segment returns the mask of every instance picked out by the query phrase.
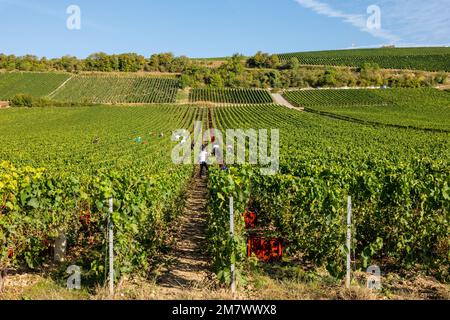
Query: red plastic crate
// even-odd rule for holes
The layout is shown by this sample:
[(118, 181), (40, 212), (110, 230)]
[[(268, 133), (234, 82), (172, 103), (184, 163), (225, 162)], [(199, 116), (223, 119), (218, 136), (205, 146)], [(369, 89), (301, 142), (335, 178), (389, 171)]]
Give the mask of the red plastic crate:
[(246, 229), (251, 229), (256, 228), (257, 222), (257, 216), (255, 212), (250, 211), (246, 211), (243, 215), (244, 217), (245, 225)]
[(279, 238), (267, 238), (259, 236), (249, 236), (247, 246), (247, 254), (250, 258), (254, 253), (259, 260), (266, 262), (278, 261), (282, 259), (284, 248), (283, 240)]

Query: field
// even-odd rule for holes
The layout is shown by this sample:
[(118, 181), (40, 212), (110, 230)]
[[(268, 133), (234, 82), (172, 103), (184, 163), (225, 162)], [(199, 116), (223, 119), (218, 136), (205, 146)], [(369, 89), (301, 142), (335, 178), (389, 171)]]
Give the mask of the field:
[(170, 152), (173, 144), (170, 140), (171, 130), (192, 125), (195, 118), (204, 116), (201, 109), (172, 106), (157, 106), (153, 107), (109, 107), (10, 109), (0, 114), (2, 129), (0, 155), (0, 192), (1, 196), (0, 211), (4, 215), (0, 222), (0, 233), (9, 237), (1, 237), (1, 245), (10, 249), (12, 261), (8, 257), (9, 253), (2, 251), (0, 268), (24, 263), (33, 269), (42, 263), (42, 253), (49, 249), (49, 240), (58, 236), (58, 229), (66, 232), (72, 250), (77, 252), (77, 260), (87, 272), (90, 278), (99, 279), (104, 271), (103, 251), (105, 222), (109, 217), (107, 210), (108, 197), (114, 196), (115, 214), (112, 218), (116, 226), (118, 274), (128, 273), (140, 268), (145, 269), (148, 263), (147, 257), (161, 245), (164, 229), (177, 215), (180, 204), (179, 197), (190, 178), (192, 166), (177, 167), (171, 163)]
[(378, 95), (376, 90), (365, 90), (353, 89), (331, 90), (324, 89), (326, 90), (309, 90), (287, 91), (284, 93), (284, 97), (290, 101), (300, 106), (308, 107), (317, 106), (368, 106), (387, 105), (392, 102)]
[[(213, 187), (210, 202), (210, 223), (209, 232), (211, 253), (218, 271), (224, 278), (229, 267), (229, 245), (221, 241), (227, 232), (227, 200), (229, 196), (235, 196), (235, 207), (242, 212), (246, 209), (257, 212), (259, 227), (267, 226), (268, 237), (282, 237), (287, 245), (286, 251), (290, 257), (301, 257), (297, 263), (306, 264), (324, 265), (331, 274), (342, 276), (345, 264), (341, 249), (345, 239), (346, 197), (352, 195), (354, 210), (355, 263), (362, 268), (368, 264), (389, 261), (395, 265), (407, 268), (413, 265), (434, 269), (445, 274), (448, 247), (447, 230), (448, 226), (449, 156), (449, 134), (424, 132), (401, 129), (373, 127), (332, 119), (275, 106), (220, 107), (214, 111), (219, 128), (280, 128), (280, 173), (274, 176), (264, 176), (255, 168), (245, 167), (234, 168), (230, 174), (217, 170), (210, 174), (210, 183)], [(240, 235), (236, 248), (240, 248), (246, 240), (247, 231), (241, 222), (239, 229)], [(243, 262), (245, 254), (237, 250), (236, 260)], [(388, 262), (381, 268), (389, 268)]]
[(208, 88), (204, 89), (192, 89), (190, 93), (189, 100), (191, 102), (208, 102), (228, 104), (254, 104), (273, 103), (272, 99), (270, 95), (266, 90), (252, 89), (215, 89)]
[[(104, 284), (106, 273), (107, 221), (113, 221), (115, 234), (115, 263), (117, 282), (127, 276), (153, 278), (157, 291), (170, 297), (174, 294), (158, 282), (165, 267), (193, 277), (198, 261), (208, 261), (206, 273), (214, 270), (217, 283), (230, 281), (231, 260), (236, 262), (240, 289), (251, 296), (257, 276), (275, 283), (274, 274), (291, 274), (285, 278), (318, 277), (338, 285), (345, 273), (345, 220), (348, 195), (352, 197), (353, 206), (352, 247), (352, 267), (355, 273), (364, 272), (368, 265), (376, 264), (388, 272), (417, 272), (448, 284), (450, 164), (450, 92), (432, 89), (300, 90), (284, 92), (284, 97), (295, 105), (305, 107), (306, 113), (274, 104), (268, 91), (251, 89), (191, 89), (189, 99), (192, 104), (175, 104), (179, 80), (139, 76), (99, 75), (75, 75), (50, 97), (56, 101), (100, 103), (154, 103), (150, 105), (91, 105), (72, 107), (11, 108), (0, 110), (0, 248), (0, 270), (44, 270), (55, 242), (62, 233), (67, 237), (67, 261), (59, 272), (71, 263), (82, 266), (88, 289)], [(197, 178), (194, 162), (178, 165), (173, 162), (175, 129), (184, 129), (195, 138), (194, 121), (201, 121), (203, 129), (280, 129), (279, 171), (273, 175), (263, 175), (258, 165), (231, 165), (225, 170), (211, 163), (207, 179)], [(282, 262), (270, 264), (259, 263), (247, 258), (247, 241), (254, 233), (272, 239), (283, 239), (285, 254)], [(20, 76), (28, 80), (16, 87), (38, 97), (48, 95), (69, 78), (56, 74), (11, 74), (1, 74), (5, 83)], [(236, 231), (233, 241), (229, 238), (228, 200), (234, 198)], [(248, 210), (257, 212), (257, 230), (246, 229), (243, 213)], [(181, 257), (169, 257), (169, 245), (179, 251)], [(114, 211), (109, 214), (108, 203), (112, 196)], [(211, 136), (199, 137), (205, 143), (212, 142)], [(252, 143), (244, 143), (236, 149), (247, 149)], [(195, 252), (194, 256), (184, 252), (185, 248)], [(46, 80), (45, 86), (32, 77)], [(275, 137), (268, 137), (269, 143), (275, 143)]]
[[(271, 234), (283, 237), (287, 245), (287, 254), (293, 262), (302, 252), (303, 262), (325, 267), (334, 277), (341, 277), (344, 264), (342, 252), (346, 195), (351, 194), (354, 200), (355, 234), (355, 261), (359, 269), (372, 262), (382, 263), (383, 258), (407, 268), (420, 266), (438, 277), (446, 279), (448, 195), (450, 144), (449, 134), (371, 127), (300, 112), (275, 105), (207, 108), (183, 106), (155, 106), (148, 107), (108, 107), (21, 109), (2, 110), (0, 117), (4, 134), (0, 138), (0, 156), (3, 161), (0, 167), (2, 201), (1, 210), (7, 219), (2, 220), (1, 231), (10, 235), (2, 246), (12, 250), (15, 263), (26, 263), (32, 268), (41, 264), (43, 251), (47, 250), (48, 240), (56, 237), (55, 230), (64, 230), (69, 238), (69, 247), (77, 252), (77, 261), (82, 262), (93, 279), (102, 279), (104, 271), (105, 222), (108, 218), (107, 199), (114, 196), (115, 213), (112, 217), (117, 231), (116, 263), (120, 274), (137, 273), (148, 268), (149, 258), (160, 250), (169, 225), (180, 214), (183, 203), (180, 199), (192, 173), (192, 165), (176, 166), (170, 160), (171, 150), (176, 143), (170, 141), (171, 131), (180, 128), (192, 129), (194, 119), (203, 120), (203, 128), (280, 128), (280, 172), (274, 176), (262, 176), (256, 168), (235, 166), (228, 172), (212, 168), (209, 177), (210, 194), (207, 238), (213, 265), (220, 279), (226, 280), (230, 261), (228, 242), (222, 240), (228, 235), (227, 201), (229, 196), (236, 196), (236, 210), (253, 209), (259, 212), (258, 222), (271, 227)], [(244, 241), (246, 235), (242, 228), (242, 218), (237, 218), (237, 241)], [(238, 268), (245, 267), (244, 252), (236, 250)], [(8, 250), (1, 260), (3, 264), (11, 263)]]
[(289, 91), (284, 93), (284, 97), (295, 105), (305, 107), (312, 111), (322, 112), (331, 115), (343, 117), (349, 120), (356, 120), (390, 125), (411, 127), (423, 129), (440, 130), (450, 131), (449, 121), (450, 117), (450, 96), (449, 92), (428, 88), (422, 89), (398, 89), (376, 90), (313, 90)]
[(297, 57), (301, 64), (312, 65), (321, 65), (344, 66), (360, 67), (365, 63), (377, 63), (381, 68), (396, 69), (406, 69), (436, 71), (450, 71), (450, 48), (442, 47), (434, 48), (391, 48), (369, 49), (338, 50), (334, 51), (323, 51), (279, 54), (281, 61), (287, 61), (293, 57)]
[(54, 100), (66, 102), (111, 103), (175, 103), (178, 88), (178, 80), (167, 78), (156, 78), (144, 76), (99, 75), (80, 75), (74, 77), (63, 87), (51, 96)]
[(41, 73), (19, 72), (14, 72), (6, 73), (0, 72), (0, 100), (8, 100), (18, 93), (28, 94), (34, 97), (42, 97), (48, 95), (56, 89), (66, 80), (71, 76), (69, 74), (59, 73)]

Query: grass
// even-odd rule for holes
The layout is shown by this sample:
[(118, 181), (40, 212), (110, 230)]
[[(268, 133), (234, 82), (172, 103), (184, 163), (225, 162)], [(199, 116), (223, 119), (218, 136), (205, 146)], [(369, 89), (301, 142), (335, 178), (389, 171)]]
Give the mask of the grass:
[(0, 300), (86, 300), (90, 298), (90, 295), (87, 289), (77, 290), (71, 290), (67, 289), (62, 282), (53, 280), (51, 277), (47, 277), (39, 274), (23, 274), (19, 275), (14, 275), (6, 278), (6, 289), (0, 296)]
[[(237, 299), (252, 300), (412, 300), (420, 299), (429, 300), (441, 299), (450, 300), (450, 286), (446, 284), (441, 284), (433, 278), (418, 274), (405, 275), (401, 276), (395, 273), (382, 274), (382, 290), (373, 291), (366, 288), (366, 273), (358, 271), (353, 273), (353, 279), (351, 289), (346, 289), (343, 282), (330, 277), (324, 269), (306, 270), (294, 265), (271, 265), (261, 264), (257, 267), (246, 271), (246, 283), (238, 285)], [(107, 300), (111, 299), (106, 286), (84, 287), (80, 290), (68, 290), (62, 281), (55, 281), (47, 274), (25, 274), (8, 276), (5, 291), (0, 296), (0, 300)], [(157, 285), (154, 280), (140, 277), (134, 278), (125, 278), (116, 285), (114, 300), (229, 300), (233, 298), (227, 286), (206, 286), (198, 290), (187, 289), (176, 291), (169, 291), (165, 288)]]

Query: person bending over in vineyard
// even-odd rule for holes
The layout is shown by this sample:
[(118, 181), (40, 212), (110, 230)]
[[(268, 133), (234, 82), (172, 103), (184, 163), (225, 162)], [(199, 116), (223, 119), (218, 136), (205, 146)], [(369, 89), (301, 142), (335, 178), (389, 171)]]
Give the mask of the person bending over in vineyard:
[(219, 166), (223, 165), (224, 161), (222, 151), (220, 146), (218, 142), (214, 142), (212, 155), (216, 158), (216, 160), (219, 165)]
[(208, 171), (207, 158), (208, 155), (206, 150), (206, 146), (204, 145), (202, 145), (200, 154), (199, 155), (200, 173), (200, 178), (202, 178), (203, 170), (204, 168), (206, 172)]

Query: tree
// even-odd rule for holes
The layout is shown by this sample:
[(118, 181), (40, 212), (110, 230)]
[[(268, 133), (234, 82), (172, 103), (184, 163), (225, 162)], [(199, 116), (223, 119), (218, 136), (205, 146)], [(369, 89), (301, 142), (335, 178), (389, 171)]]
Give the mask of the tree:
[(264, 68), (266, 65), (267, 60), (269, 59), (268, 54), (258, 51), (254, 56), (249, 58), (247, 61), (247, 66), (251, 68)]
[(382, 85), (383, 81), (380, 68), (378, 64), (374, 63), (364, 63), (363, 66), (360, 71), (362, 80), (366, 80), (369, 83), (373, 85)]
[(169, 72), (171, 68), (171, 65), (174, 59), (174, 57), (172, 53), (163, 53), (159, 54), (155, 54), (150, 57), (148, 64), (148, 69), (151, 71)]
[(286, 68), (289, 69), (295, 70), (299, 68), (300, 64), (300, 63), (297, 57), (294, 57), (290, 58), (286, 65)]
[(320, 77), (318, 82), (319, 86), (336, 86), (337, 81), (336, 80), (336, 70), (334, 69), (327, 69), (324, 74)]
[(250, 68), (276, 68), (280, 67), (280, 60), (278, 56), (279, 55), (270, 55), (266, 53), (259, 51), (254, 56), (249, 58), (247, 61), (247, 66)]
[(209, 84), (211, 87), (220, 88), (224, 87), (224, 82), (220, 74), (216, 73), (214, 73), (210, 76), (208, 77), (207, 84)]
[(280, 60), (278, 56), (279, 55), (271, 55), (267, 61), (266, 63), (266, 67), (269, 68), (278, 68), (280, 65)]
[(100, 71), (107, 72), (112, 71), (112, 64), (110, 58), (106, 53), (101, 52), (99, 53), (95, 53), (88, 56), (86, 60), (86, 69), (89, 71)]
[(170, 68), (170, 72), (174, 72), (179, 73), (183, 72), (187, 67), (191, 65), (191, 61), (188, 57), (184, 56), (180, 56), (182, 57), (177, 57), (172, 60)]

